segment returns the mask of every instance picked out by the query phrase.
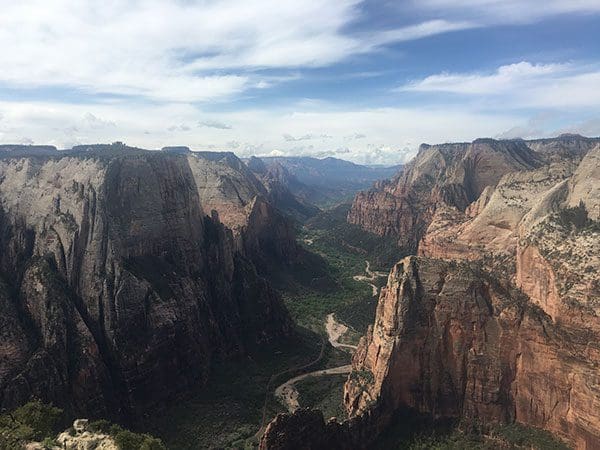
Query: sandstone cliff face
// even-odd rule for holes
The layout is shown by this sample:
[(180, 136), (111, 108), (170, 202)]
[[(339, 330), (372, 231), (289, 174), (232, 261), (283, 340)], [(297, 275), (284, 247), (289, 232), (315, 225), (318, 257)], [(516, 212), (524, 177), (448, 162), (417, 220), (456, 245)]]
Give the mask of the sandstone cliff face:
[(244, 353), (246, 347), (289, 333), (290, 320), (277, 295), (257, 273), (247, 254), (237, 248), (233, 233), (215, 217), (205, 217), (194, 170), (199, 170), (187, 156), (154, 152), (93, 149), (48, 157), (0, 157), (0, 278), (0, 301), (3, 341), (0, 345), (0, 405), (10, 408), (34, 396), (91, 416), (122, 417), (138, 415), (147, 408), (207, 379), (211, 359)]
[(547, 161), (562, 161), (569, 159), (579, 161), (592, 149), (600, 143), (600, 138), (590, 138), (575, 134), (563, 134), (555, 138), (550, 138), (530, 140), (525, 142), (530, 148), (543, 156)]
[(419, 255), (436, 258), (480, 260), (499, 277), (513, 280), (537, 304), (555, 320), (560, 320), (565, 324), (571, 322), (577, 327), (592, 327), (597, 329), (600, 311), (597, 304), (600, 300), (598, 288), (600, 281), (597, 275), (600, 270), (600, 231), (590, 225), (582, 225), (579, 229), (572, 224), (561, 223), (560, 216), (566, 208), (573, 208), (581, 202), (585, 205), (590, 221), (597, 220), (600, 178), (600, 146), (590, 150), (579, 164), (571, 160), (556, 162), (532, 171), (516, 172), (505, 175), (491, 194), (485, 193), (467, 209), (466, 214), (447, 206), (439, 207), (419, 245)]
[(374, 326), (362, 341), (353, 361), (354, 371), (346, 384), (345, 401), (351, 414), (359, 415), (377, 405), (380, 419), (384, 421), (399, 409), (409, 408), (438, 417), (459, 417), (484, 421), (515, 421), (549, 430), (571, 441), (578, 448), (596, 448), (600, 440), (600, 419), (597, 413), (600, 403), (599, 352), (598, 341), (584, 331), (563, 330), (525, 297), (498, 284), (495, 280), (469, 265), (424, 258), (409, 257), (397, 264), (390, 274), (387, 286), (381, 295)]
[(533, 209), (538, 207), (549, 192), (565, 185), (577, 166), (569, 161), (545, 166), (535, 170), (508, 173), (501, 178), (496, 187), (487, 187), (479, 198), (470, 205), (464, 213), (456, 208), (446, 205), (439, 205), (419, 244), (418, 253), (425, 256), (452, 259), (481, 259), (487, 255), (506, 256), (514, 258), (523, 218)]
[(282, 205), (263, 181), (258, 179), (247, 166), (232, 153), (190, 152), (187, 157), (197, 187), (201, 205), (208, 214), (213, 210), (217, 211), (220, 221), (233, 232), (235, 248), (249, 257), (260, 268), (272, 260), (280, 264), (287, 264), (296, 257), (298, 252), (292, 223), (279, 210)]
[(360, 193), (356, 196), (348, 216), (348, 221), (379, 235), (397, 237), (400, 246), (410, 253), (414, 253), (434, 214), (439, 205), (446, 205), (463, 211), (478, 198), (488, 186), (495, 186), (503, 175), (512, 171), (533, 169), (542, 165), (542, 159), (522, 141), (497, 141), (485, 139), (466, 144), (422, 145), (416, 158), (405, 167), (404, 171), (392, 180), (375, 185), (373, 189)]

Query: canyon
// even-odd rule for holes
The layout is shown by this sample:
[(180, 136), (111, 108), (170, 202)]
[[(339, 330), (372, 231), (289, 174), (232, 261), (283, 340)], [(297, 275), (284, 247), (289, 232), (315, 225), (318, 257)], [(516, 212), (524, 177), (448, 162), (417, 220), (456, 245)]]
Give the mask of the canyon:
[(399, 415), (427, 416), (432, 420), (454, 420), (464, 424), (520, 424), (549, 431), (574, 448), (584, 450), (600, 448), (600, 346), (600, 276), (600, 191), (600, 140), (565, 134), (555, 139), (499, 141), (484, 138), (465, 144), (422, 145), (416, 158), (391, 180), (376, 183), (372, 189), (356, 195), (347, 220), (374, 234), (395, 238), (404, 257), (393, 267), (379, 298), (375, 318), (353, 356), (353, 369), (343, 389), (348, 421), (325, 420), (318, 411), (298, 410), (292, 415), (280, 415), (269, 425), (261, 442), (261, 449), (293, 448), (292, 442), (306, 442), (306, 448), (371, 448), (383, 432), (398, 425), (395, 418)]
[[(230, 152), (197, 152), (181, 146), (152, 151), (116, 144), (79, 146), (60, 151), (48, 146), (0, 146), (0, 406), (8, 411), (35, 398), (64, 408), (71, 417), (107, 418), (122, 423), (145, 423), (152, 411), (218, 386), (229, 390), (241, 379), (240, 403), (223, 403), (224, 417), (248, 415), (239, 438), (220, 436), (214, 445), (237, 446), (257, 445), (262, 449), (318, 449), (381, 448), (383, 438), (417, 417), (427, 421), (432, 431), (449, 422), (461, 434), (478, 427), (478, 436), (490, 445), (510, 445), (493, 428), (515, 424), (546, 431), (575, 450), (600, 449), (600, 139), (569, 135), (533, 141), (481, 139), (469, 143), (422, 145), (414, 159), (389, 179), (376, 181), (370, 189), (356, 193), (351, 205), (326, 206), (356, 188), (335, 179), (322, 197), (314, 177), (346, 169), (361, 174), (363, 185), (379, 172), (326, 160), (320, 169), (313, 160), (253, 157), (243, 161)], [(338, 405), (330, 417), (317, 410), (304, 408), (321, 395)], [(250, 374), (227, 373), (227, 367), (247, 368)], [(213, 375), (230, 377), (220, 386)], [(206, 428), (208, 440), (216, 428)]]

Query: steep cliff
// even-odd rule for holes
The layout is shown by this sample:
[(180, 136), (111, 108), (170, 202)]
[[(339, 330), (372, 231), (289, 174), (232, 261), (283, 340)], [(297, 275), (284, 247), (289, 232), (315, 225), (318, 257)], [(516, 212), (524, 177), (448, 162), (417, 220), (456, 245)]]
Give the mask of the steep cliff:
[(390, 274), (387, 286), (381, 294), (374, 326), (360, 344), (353, 361), (354, 370), (345, 387), (345, 401), (351, 415), (359, 415), (377, 405), (380, 419), (385, 422), (396, 411), (407, 408), (439, 417), (452, 417), (489, 422), (515, 421), (552, 431), (574, 443), (577, 448), (595, 448), (600, 441), (600, 419), (597, 413), (600, 403), (600, 382), (597, 369), (600, 359), (598, 340), (584, 331), (567, 331), (556, 324), (526, 297), (497, 283), (492, 277), (468, 264), (410, 257), (397, 264)]
[(285, 335), (290, 329), (290, 320), (277, 295), (258, 274), (247, 253), (237, 248), (234, 233), (220, 222), (216, 214), (208, 218), (200, 199), (195, 162), (186, 155), (151, 152), (117, 146), (96, 146), (51, 156), (0, 156), (0, 276), (5, 281), (0, 286), (3, 342), (0, 346), (0, 405), (10, 408), (34, 396), (91, 416), (121, 417), (134, 416), (177, 393), (206, 381), (212, 359), (242, 354), (252, 345)]
[(358, 193), (348, 216), (348, 221), (378, 235), (395, 237), (400, 247), (408, 253), (414, 253), (421, 238), (429, 225), (436, 210), (441, 205), (447, 205), (463, 211), (473, 202), (478, 199), (487, 186), (495, 186), (503, 175), (512, 171), (533, 169), (542, 165), (542, 158), (522, 141), (497, 141), (489, 139), (479, 139), (470, 144), (447, 144), (430, 146), (423, 144), (414, 160), (406, 166), (402, 172), (393, 179), (376, 184), (371, 190)]
[(293, 175), (289, 171), (285, 166), (277, 162), (273, 162), (267, 166), (260, 158), (255, 157), (251, 157), (247, 163), (249, 167), (263, 183), (268, 193), (269, 202), (275, 206), (281, 211), (298, 221), (303, 222), (320, 212), (319, 208), (311, 204), (308, 200), (316, 195), (315, 188), (310, 187), (301, 182)]
[(258, 179), (246, 165), (231, 152), (187, 152), (188, 160), (197, 188), (201, 204), (207, 213), (213, 210), (217, 211), (220, 221), (227, 227), (232, 230), (236, 249), (254, 261), (259, 269), (268, 263), (287, 264), (294, 260), (298, 252), (292, 223), (284, 214), (284, 207), (262, 181)]
[[(526, 142), (479, 140), (471, 144), (452, 144), (423, 148), (404, 173), (357, 196), (347, 219), (377, 234), (395, 236), (406, 252), (417, 251), (420, 256), (405, 258), (392, 269), (386, 288), (382, 290), (374, 323), (354, 354), (353, 371), (345, 386), (345, 404), (353, 419), (340, 425), (344, 431), (337, 441), (350, 438), (354, 447), (363, 447), (400, 412), (423, 414), (433, 419), (459, 419), (466, 423), (520, 423), (549, 431), (582, 450), (600, 449), (600, 346), (600, 190), (600, 146), (597, 139), (563, 136), (555, 139)], [(296, 434), (301, 429), (295, 421), (279, 420), (272, 428), (274, 443), (283, 444), (287, 426)], [(320, 432), (339, 437), (339, 429), (328, 423)]]
[(570, 159), (552, 163), (535, 170), (511, 173), (504, 176), (495, 189), (485, 193), (464, 212), (447, 206), (438, 208), (419, 246), (418, 254), (434, 258), (479, 260), (493, 272), (496, 277), (513, 281), (555, 320), (565, 323), (572, 322), (575, 327), (593, 327), (600, 331), (599, 324), (600, 279), (597, 274), (600, 270), (600, 231), (598, 224), (600, 193), (600, 145), (588, 152), (579, 164)]

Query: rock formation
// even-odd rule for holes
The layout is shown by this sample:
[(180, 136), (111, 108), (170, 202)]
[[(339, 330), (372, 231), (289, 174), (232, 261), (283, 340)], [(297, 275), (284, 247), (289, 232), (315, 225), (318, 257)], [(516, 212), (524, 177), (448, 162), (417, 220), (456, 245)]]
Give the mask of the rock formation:
[(268, 198), (270, 203), (289, 216), (298, 221), (303, 222), (317, 214), (320, 211), (318, 207), (312, 205), (308, 199), (313, 198), (319, 194), (312, 188), (299, 181), (295, 176), (291, 174), (287, 168), (280, 163), (276, 162), (272, 163), (267, 166), (262, 159), (255, 157), (251, 157), (247, 163), (249, 169), (260, 179), (268, 193)]
[[(257, 274), (250, 252), (239, 246), (234, 233), (221, 222), (217, 213), (210, 215), (200, 197), (209, 198), (209, 183), (202, 187), (199, 182), (210, 177), (194, 156), (145, 151), (116, 145), (86, 147), (54, 155), (0, 153), (0, 335), (0, 405), (11, 408), (33, 396), (90, 416), (119, 418), (135, 416), (176, 393), (207, 381), (212, 359), (243, 354), (249, 346), (282, 336), (290, 331), (290, 320), (276, 293)], [(271, 226), (256, 196), (248, 202), (245, 228), (251, 236), (268, 233), (263, 228)], [(229, 203), (222, 205), (215, 201), (207, 205), (221, 211), (227, 222), (236, 220)], [(226, 185), (228, 174), (214, 175)]]
[(293, 195), (304, 204), (322, 206), (334, 205), (351, 199), (357, 191), (367, 188), (374, 182), (391, 176), (398, 170), (399, 166), (388, 167), (359, 165), (351, 162), (329, 157), (320, 159), (311, 157), (254, 157), (247, 160), (252, 171), (269, 170), (273, 172), (272, 176), (279, 178)]
[[(576, 136), (562, 136), (556, 139), (527, 142), (479, 140), (471, 144), (425, 145), (404, 173), (357, 196), (348, 220), (378, 234), (397, 236), (405, 251), (419, 253), (396, 264), (380, 297), (375, 320), (354, 356), (353, 371), (345, 385), (345, 403), (352, 420), (337, 425), (345, 429), (344, 436), (363, 436), (350, 442), (357, 448), (363, 447), (400, 412), (412, 411), (438, 419), (450, 418), (487, 423), (519, 423), (547, 430), (581, 450), (600, 449), (600, 206), (600, 141)], [(277, 434), (280, 447), (285, 441), (285, 424), (296, 423), (280, 419), (270, 432)], [(336, 428), (329, 423), (323, 432), (330, 436)]]
[[(414, 160), (406, 166), (402, 172), (390, 180), (378, 183), (372, 189), (358, 194), (348, 215), (348, 221), (378, 235), (395, 237), (406, 254), (415, 253), (419, 242), (425, 233), (438, 207), (449, 206), (463, 212), (488, 189), (494, 188), (503, 176), (511, 172), (531, 170), (553, 161), (558, 161), (564, 165), (566, 160), (577, 161), (600, 140), (573, 137), (560, 139), (527, 142), (522, 140), (500, 141), (489, 139), (479, 139), (470, 144), (446, 144), (430, 146), (423, 144)], [(570, 158), (560, 156), (566, 153)]]
[(231, 152), (189, 152), (188, 160), (197, 188), (201, 204), (207, 213), (213, 210), (217, 211), (221, 222), (232, 231), (236, 250), (245, 254), (254, 261), (259, 269), (269, 262), (274, 261), (279, 264), (286, 264), (295, 259), (299, 250), (295, 240), (295, 235), (291, 221), (281, 213), (286, 211), (278, 200), (242, 161)]
[(374, 325), (359, 346), (354, 358), (354, 372), (346, 384), (345, 401), (351, 414), (356, 415), (370, 408), (372, 404), (379, 404), (381, 420), (385, 420), (400, 408), (408, 408), (437, 417), (451, 417), (488, 422), (519, 422), (548, 430), (572, 442), (579, 448), (591, 448), (600, 441), (600, 379), (597, 374), (600, 361), (598, 341), (585, 331), (567, 330), (554, 323), (551, 318), (519, 292), (506, 287), (473, 265), (409, 256), (393, 268), (386, 287), (381, 296)]

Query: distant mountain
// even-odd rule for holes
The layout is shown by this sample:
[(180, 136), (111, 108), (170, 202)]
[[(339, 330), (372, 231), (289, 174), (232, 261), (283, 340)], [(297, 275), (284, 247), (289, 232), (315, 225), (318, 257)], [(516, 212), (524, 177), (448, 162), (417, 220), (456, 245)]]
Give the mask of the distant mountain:
[[(377, 180), (391, 177), (398, 172), (401, 166), (366, 166), (331, 157), (321, 159), (310, 157), (260, 157), (266, 168), (278, 165), (284, 168), (294, 180), (294, 184), (289, 186), (290, 190), (304, 201), (321, 206), (329, 206), (352, 198), (356, 192), (369, 187)], [(255, 160), (254, 167), (258, 166)]]

